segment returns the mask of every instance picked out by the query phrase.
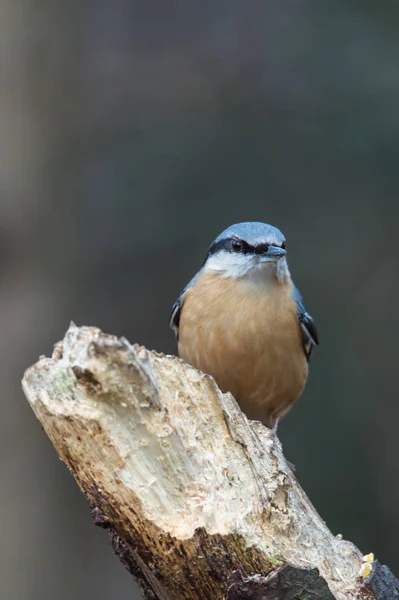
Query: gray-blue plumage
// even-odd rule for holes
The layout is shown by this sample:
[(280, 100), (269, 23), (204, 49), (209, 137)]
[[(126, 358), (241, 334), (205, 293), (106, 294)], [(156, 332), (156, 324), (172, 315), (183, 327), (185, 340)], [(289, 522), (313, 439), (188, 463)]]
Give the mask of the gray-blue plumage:
[(315, 324), (311, 316), (307, 312), (301, 295), (294, 283), (293, 290), (293, 299), (295, 300), (297, 308), (298, 319), (302, 329), (302, 338), (304, 350), (307, 358), (309, 360), (314, 345), (319, 345), (318, 334)]
[(280, 230), (268, 224), (260, 222), (244, 222), (232, 225), (225, 230), (220, 234), (216, 238), (209, 248), (207, 258), (225, 246), (227, 242), (233, 239), (239, 239), (245, 241), (246, 245), (251, 248), (263, 247), (266, 244), (280, 247), (285, 243), (285, 239)]
[(177, 299), (173, 305), (170, 320), (170, 327), (174, 332), (176, 336), (177, 342), (179, 338), (178, 333), (181, 312), (184, 296), (187, 290), (192, 286), (199, 275), (200, 270), (190, 281), (185, 287), (182, 291)]
[(249, 244), (254, 246), (264, 242), (273, 243), (280, 245), (285, 242), (285, 238), (280, 230), (273, 226), (262, 222), (241, 222), (243, 223), (234, 224), (225, 229), (214, 241), (214, 243), (224, 239), (235, 237), (241, 238)]

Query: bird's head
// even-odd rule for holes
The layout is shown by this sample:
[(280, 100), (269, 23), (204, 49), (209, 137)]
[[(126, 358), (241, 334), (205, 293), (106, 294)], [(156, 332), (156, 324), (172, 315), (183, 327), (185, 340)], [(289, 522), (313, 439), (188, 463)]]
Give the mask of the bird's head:
[(204, 272), (214, 272), (223, 277), (243, 278), (250, 283), (262, 282), (284, 284), (290, 276), (286, 259), (286, 243), (283, 234), (276, 228), (268, 224), (257, 222), (246, 222), (232, 225), (219, 235), (210, 246), (203, 267)]

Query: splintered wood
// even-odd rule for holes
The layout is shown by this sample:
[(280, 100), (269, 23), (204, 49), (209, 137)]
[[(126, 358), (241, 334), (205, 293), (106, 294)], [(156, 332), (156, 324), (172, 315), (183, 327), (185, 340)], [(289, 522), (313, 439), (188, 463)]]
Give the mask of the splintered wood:
[(161, 355), (102, 332), (96, 328), (71, 326), (63, 341), (56, 345), (52, 358), (42, 358), (26, 372), (23, 382), (24, 391), (38, 419), (91, 505), (95, 522), (109, 529), (117, 554), (139, 582), (147, 598), (194, 600), (237, 598), (276, 598), (281, 588), (281, 598), (336, 599), (366, 598), (365, 578), (359, 577), (364, 560), (355, 546), (330, 532), (297, 482), (283, 455), (280, 442), (273, 432), (258, 423), (247, 420), (230, 394), (222, 394), (211, 377), (197, 371), (176, 357)]

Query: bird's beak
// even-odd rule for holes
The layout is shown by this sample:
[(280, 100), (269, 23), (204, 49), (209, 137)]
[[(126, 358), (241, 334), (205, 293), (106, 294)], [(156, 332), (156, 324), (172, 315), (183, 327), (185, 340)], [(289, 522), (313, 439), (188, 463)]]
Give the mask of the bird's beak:
[(267, 251), (263, 256), (267, 259), (273, 260), (277, 260), (283, 257), (287, 254), (286, 250), (280, 247), (276, 246), (270, 245)]

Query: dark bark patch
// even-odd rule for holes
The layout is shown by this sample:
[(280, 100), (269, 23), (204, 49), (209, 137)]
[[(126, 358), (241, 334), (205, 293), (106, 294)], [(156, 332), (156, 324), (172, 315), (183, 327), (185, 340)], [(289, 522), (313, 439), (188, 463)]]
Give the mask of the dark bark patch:
[(295, 567), (291, 565), (284, 565), (266, 577), (260, 575), (244, 578), (238, 575), (239, 580), (228, 589), (227, 600), (335, 600), (326, 582), (319, 574), (318, 569), (303, 569)]
[(72, 369), (78, 382), (86, 388), (89, 393), (96, 393), (100, 392), (102, 387), (100, 382), (99, 382), (91, 371), (87, 369), (83, 369), (76, 364)]
[(371, 574), (363, 581), (361, 583), (359, 591), (359, 598), (366, 600), (399, 600), (399, 580), (395, 577), (387, 566), (380, 564), (376, 559), (373, 563), (373, 568)]

